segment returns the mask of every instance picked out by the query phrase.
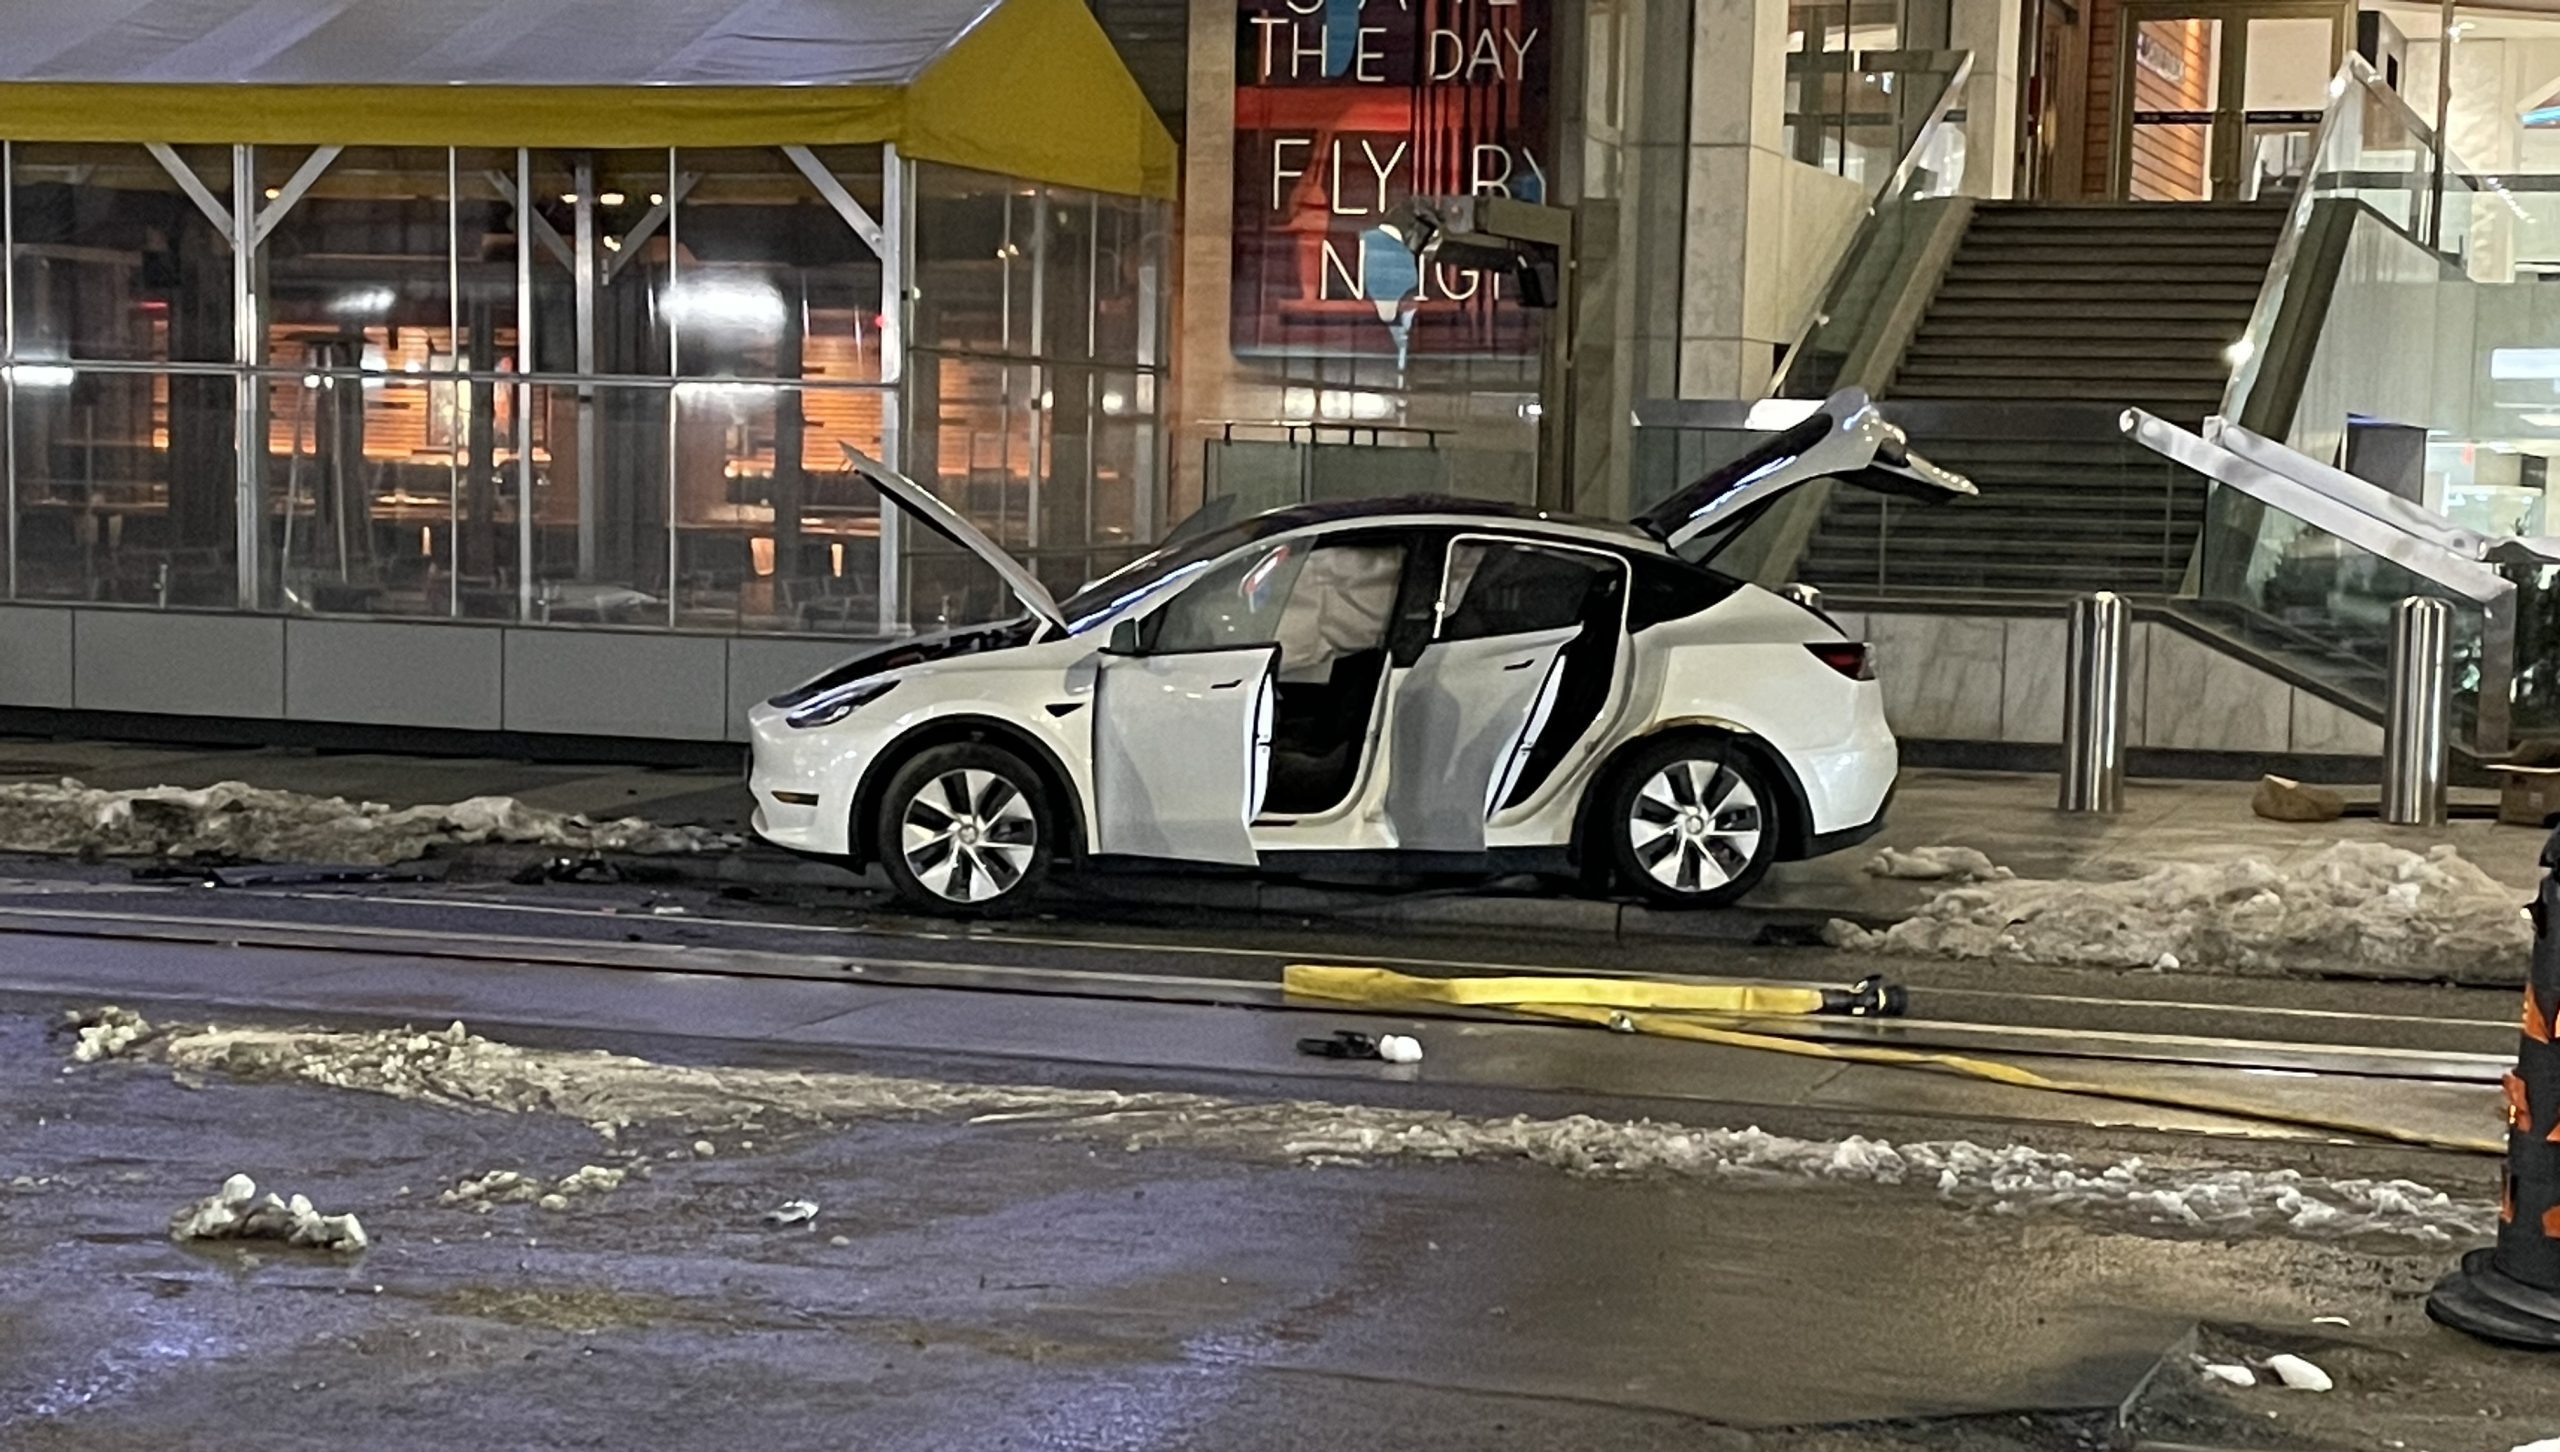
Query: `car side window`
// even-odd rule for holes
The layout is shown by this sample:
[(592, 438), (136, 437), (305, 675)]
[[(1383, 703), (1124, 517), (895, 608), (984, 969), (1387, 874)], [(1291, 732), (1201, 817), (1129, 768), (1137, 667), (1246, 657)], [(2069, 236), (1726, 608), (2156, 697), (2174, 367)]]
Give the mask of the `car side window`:
[(1458, 641), (1536, 632), (1580, 624), (1601, 608), (1614, 609), (1625, 574), (1623, 563), (1610, 555), (1509, 540), (1459, 539), (1450, 546), (1442, 591), (1439, 640)]
[(1282, 676), (1323, 678), (1338, 657), (1381, 648), (1392, 615), (1405, 552), (1401, 542), (1379, 540), (1312, 544), (1302, 539), (1276, 542), (1212, 569), (1148, 617), (1140, 631), (1141, 648), (1152, 655), (1280, 645)]

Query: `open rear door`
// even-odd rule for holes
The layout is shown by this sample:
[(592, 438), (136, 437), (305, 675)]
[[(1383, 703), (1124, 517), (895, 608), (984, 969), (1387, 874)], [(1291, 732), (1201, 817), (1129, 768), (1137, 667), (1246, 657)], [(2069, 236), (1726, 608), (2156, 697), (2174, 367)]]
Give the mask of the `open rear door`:
[(1244, 866), (1258, 862), (1249, 831), (1267, 785), (1277, 647), (1265, 646), (1160, 655), (1105, 655), (1101, 660), (1095, 715), (1096, 852)]
[(1932, 503), (1978, 494), (1972, 482), (1913, 453), (1902, 430), (1884, 419), (1862, 391), (1848, 390), (1830, 398), (1801, 421), (1680, 490), (1632, 522), (1694, 562), (1711, 558), (1787, 491), (1820, 478), (1882, 493)]
[(1487, 818), (1541, 724), (1544, 704), (1551, 699), (1562, 651), (1586, 626), (1572, 625), (1529, 633), (1436, 642), (1426, 647), (1396, 685), (1386, 806), (1402, 849), (1472, 853), (1485, 850)]

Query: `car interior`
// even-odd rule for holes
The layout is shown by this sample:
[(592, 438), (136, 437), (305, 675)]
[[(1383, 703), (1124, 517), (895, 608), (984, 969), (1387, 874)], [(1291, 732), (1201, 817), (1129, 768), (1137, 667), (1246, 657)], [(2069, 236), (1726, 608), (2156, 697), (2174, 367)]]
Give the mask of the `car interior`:
[(1281, 614), (1271, 770), (1263, 811), (1282, 816), (1316, 815), (1341, 804), (1353, 791), (1388, 665), (1387, 634), (1401, 579), (1406, 550), (1400, 542), (1321, 545), (1309, 557)]

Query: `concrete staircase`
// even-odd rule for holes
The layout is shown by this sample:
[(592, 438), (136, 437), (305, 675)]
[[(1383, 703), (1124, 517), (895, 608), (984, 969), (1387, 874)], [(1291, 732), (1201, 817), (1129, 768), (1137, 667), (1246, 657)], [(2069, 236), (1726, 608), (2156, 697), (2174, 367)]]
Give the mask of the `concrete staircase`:
[(1929, 510), (1850, 490), (1835, 490), (1796, 573), (1830, 589), (2169, 592), (2179, 587), (2203, 521), (2203, 484), (2113, 433), (2112, 416), (2130, 404), (2192, 428), (2218, 408), (2229, 371), (2226, 349), (2244, 334), (2285, 220), (2282, 207), (2244, 204), (1979, 204), (1882, 397), (1929, 456), (1976, 479), (1981, 499)]

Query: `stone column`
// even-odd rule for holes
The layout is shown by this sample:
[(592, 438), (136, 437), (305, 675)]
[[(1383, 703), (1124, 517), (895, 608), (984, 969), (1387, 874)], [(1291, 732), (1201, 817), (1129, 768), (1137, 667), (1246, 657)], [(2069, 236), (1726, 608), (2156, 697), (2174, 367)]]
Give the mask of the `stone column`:
[(1679, 394), (1699, 398), (1756, 397), (1765, 389), (1785, 341), (1777, 299), (1784, 225), (1784, 125), (1786, 0), (1696, 0), (1692, 37), (1691, 104), (1678, 372)]
[(1972, 52), (1971, 78), (1960, 100), (1966, 110), (1966, 160), (1961, 192), (1971, 197), (2004, 198), (2014, 195), (2021, 81), (2022, 6), (2016, 0), (1951, 0), (1950, 48)]
[(1199, 507), (1203, 497), (1203, 446), (1206, 420), (1238, 416), (1233, 397), (1235, 366), (1229, 335), (1232, 292), (1234, 126), (1237, 8), (1233, 0), (1190, 0), (1183, 198), (1177, 267), (1171, 444), (1164, 525), (1180, 521)]

